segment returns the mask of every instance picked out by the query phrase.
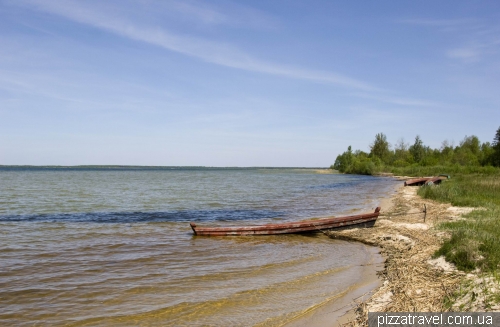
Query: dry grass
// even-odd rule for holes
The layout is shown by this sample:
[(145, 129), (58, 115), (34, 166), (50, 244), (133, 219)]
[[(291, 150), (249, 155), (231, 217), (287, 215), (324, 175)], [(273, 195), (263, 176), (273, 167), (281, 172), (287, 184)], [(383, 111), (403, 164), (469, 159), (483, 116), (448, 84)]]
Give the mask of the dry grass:
[(489, 187), (500, 187), (500, 179), (496, 178), (498, 179), (494, 179), (482, 180), (478, 181), (478, 184), (481, 185)]
[[(384, 270), (380, 274), (384, 284), (374, 293), (368, 302), (359, 303), (356, 310), (357, 319), (342, 326), (367, 326), (368, 312), (423, 312), (427, 311), (440, 312), (450, 310), (458, 289), (464, 282), (465, 274), (447, 266), (441, 266), (430, 260), (435, 251), (441, 246), (443, 238), (449, 237), (444, 232), (435, 230), (434, 225), (444, 220), (453, 219), (447, 211), (448, 205), (417, 197), (415, 188), (406, 187), (399, 190), (393, 201), (393, 206), (389, 211), (385, 210), (373, 228), (363, 229), (356, 229), (328, 232), (329, 236), (333, 238), (358, 241), (377, 246), (381, 248), (381, 254), (386, 258)], [(428, 210), (424, 223), (424, 216), (421, 212), (425, 203)]]

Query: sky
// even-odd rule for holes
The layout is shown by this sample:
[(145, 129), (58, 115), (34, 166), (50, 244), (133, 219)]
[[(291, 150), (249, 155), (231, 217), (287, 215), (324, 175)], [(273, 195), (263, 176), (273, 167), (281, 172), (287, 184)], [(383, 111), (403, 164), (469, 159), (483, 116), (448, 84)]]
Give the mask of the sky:
[(108, 165), (329, 167), (348, 146), (367, 152), (377, 133), (384, 133), (392, 145), (402, 139), (411, 145), (418, 134), (427, 146), (438, 149), (445, 139), (456, 145), (467, 135), (476, 135), (483, 142), (491, 142), (500, 124), (500, 1), (328, 1), (260, 0), (245, 1), (147, 0), (0, 0), (0, 165)]

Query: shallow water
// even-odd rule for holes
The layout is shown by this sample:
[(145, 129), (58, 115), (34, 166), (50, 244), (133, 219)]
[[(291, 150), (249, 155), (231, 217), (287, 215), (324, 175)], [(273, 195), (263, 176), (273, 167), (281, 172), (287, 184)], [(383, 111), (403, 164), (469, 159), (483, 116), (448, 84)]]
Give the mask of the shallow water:
[(365, 245), (331, 240), (321, 234), (215, 238), (193, 237), (188, 221), (196, 221), (199, 225), (256, 224), (371, 211), (382, 197), (393, 190), (393, 179), (316, 173), (312, 170), (284, 169), (178, 169), (153, 170), (91, 170), (79, 169), (57, 170), (0, 170), (0, 324), (22, 326), (41, 325), (100, 326), (104, 325), (201, 326), (278, 326), (328, 299), (335, 299), (359, 283), (366, 262), (372, 260), (373, 254)]

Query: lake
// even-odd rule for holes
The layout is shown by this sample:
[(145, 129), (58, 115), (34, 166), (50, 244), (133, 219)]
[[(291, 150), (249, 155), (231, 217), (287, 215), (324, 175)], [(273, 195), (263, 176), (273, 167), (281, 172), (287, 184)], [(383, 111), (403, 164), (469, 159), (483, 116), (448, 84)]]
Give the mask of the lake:
[(188, 222), (196, 222), (198, 226), (247, 225), (280, 222), (370, 212), (393, 191), (397, 182), (391, 178), (335, 174), (313, 169), (273, 168), (200, 168), (176, 167), (124, 169), (94, 168), (5, 168), (0, 168), (0, 324), (22, 326), (126, 326), (137, 325), (160, 326), (280, 326), (310, 309), (340, 297), (361, 282), (366, 263), (373, 259), (374, 251), (362, 244), (333, 240), (322, 234), (206, 238), (193, 236)]

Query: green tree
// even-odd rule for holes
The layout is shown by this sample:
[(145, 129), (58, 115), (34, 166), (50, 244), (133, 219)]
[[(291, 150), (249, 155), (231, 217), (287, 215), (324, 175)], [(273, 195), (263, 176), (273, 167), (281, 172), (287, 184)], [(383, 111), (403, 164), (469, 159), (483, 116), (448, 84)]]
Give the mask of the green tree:
[(493, 160), (494, 153), (494, 149), (490, 143), (488, 142), (486, 142), (481, 145), (481, 151), (482, 155), (481, 164), (482, 166), (491, 165), (493, 164), (492, 160)]
[(413, 158), (414, 162), (419, 163), (423, 160), (425, 153), (425, 148), (421, 139), (419, 135), (417, 135), (414, 144), (410, 146), (409, 150)]
[(439, 150), (437, 149), (432, 149), (428, 146), (424, 146), (424, 150), (423, 152), (424, 154), (422, 160), (420, 161), (420, 165), (425, 166), (434, 166), (439, 164), (440, 155), (441, 155)]
[(397, 142), (394, 147), (394, 158), (393, 165), (397, 167), (403, 167), (407, 166), (413, 162), (413, 158), (408, 149), (409, 149), (409, 144), (405, 142), (403, 138), (402, 138), (397, 141)]
[(476, 166), (480, 164), (480, 162), (478, 158), (470, 149), (466, 148), (457, 148), (457, 149), (454, 153), (454, 155), (452, 161), (453, 163), (458, 164), (464, 166)]
[(348, 172), (349, 172), (353, 162), (353, 157), (352, 150), (351, 146), (348, 146), (348, 150), (340, 155), (338, 155), (332, 168), (338, 170), (343, 173)]
[(493, 153), (491, 158), (492, 158), (491, 162), (493, 166), (495, 166), (500, 167), (500, 127), (499, 127), (496, 132), (496, 135), (495, 135), (492, 148), (493, 148)]
[(381, 164), (379, 157), (370, 158), (367, 153), (366, 153), (357, 149), (353, 154), (351, 146), (349, 146), (347, 151), (336, 157), (335, 163), (330, 167), (337, 170), (343, 173), (354, 174), (360, 174), (371, 175), (379, 171)]
[(370, 151), (370, 156), (379, 158), (381, 161), (388, 164), (391, 156), (390, 146), (387, 140), (387, 139), (386, 135), (382, 133), (377, 133), (379, 134), (376, 134), (374, 142), (370, 145), (371, 153)]
[(471, 135), (473, 136), (465, 136), (456, 149), (453, 157), (452, 162), (459, 164), (463, 166), (476, 166), (480, 164), (481, 160), (481, 144), (477, 136)]
[(440, 158), (441, 164), (445, 165), (450, 164), (453, 158), (454, 152), (454, 147), (453, 142), (451, 143), (447, 140), (446, 140), (442, 142), (442, 143), (440, 151)]
[(481, 144), (477, 136), (471, 135), (473, 136), (465, 136), (463, 140), (460, 143), (460, 148), (470, 150), (471, 153), (479, 157)]

